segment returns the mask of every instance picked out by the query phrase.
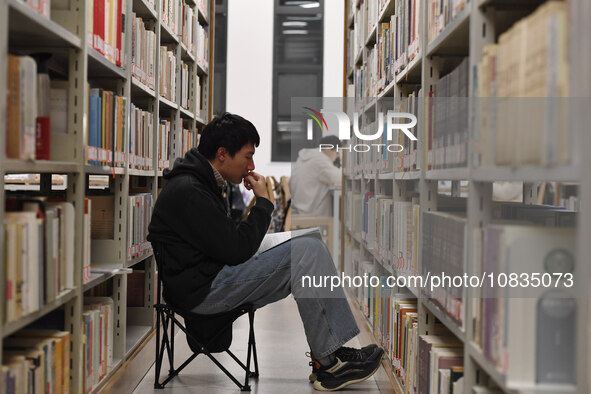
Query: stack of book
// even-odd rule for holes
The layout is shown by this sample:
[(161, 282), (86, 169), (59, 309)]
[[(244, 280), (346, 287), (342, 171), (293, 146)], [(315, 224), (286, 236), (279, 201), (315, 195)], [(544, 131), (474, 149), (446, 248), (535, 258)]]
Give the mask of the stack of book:
[(133, 12), (132, 17), (132, 41), (131, 46), (132, 74), (141, 82), (150, 88), (155, 89), (154, 73), (155, 67), (155, 52), (157, 47), (156, 40), (156, 35), (153, 31), (146, 29), (142, 18), (138, 17)]
[(475, 242), (475, 254), (479, 272), (486, 275), (485, 284), (482, 288), (480, 302), (475, 303), (474, 310), (476, 334), (475, 341), (481, 348), (484, 356), (492, 362), (504, 375), (508, 384), (525, 382), (532, 384), (542, 381), (546, 383), (567, 384), (575, 383), (577, 349), (575, 341), (576, 329), (577, 302), (572, 287), (576, 252), (574, 227), (542, 227), (523, 224), (527, 217), (539, 216), (539, 212), (522, 212), (516, 224), (491, 224), (480, 230)]
[(416, 372), (416, 384), (417, 392), (421, 394), (436, 393), (463, 393), (464, 352), (462, 343), (456, 337), (435, 333), (435, 335), (418, 335), (418, 352), (417, 356), (418, 368)]
[(382, 24), (389, 35), (388, 41), (392, 47), (390, 51), (391, 56), (388, 60), (390, 67), (390, 82), (394, 76), (403, 71), (407, 64), (419, 55), (420, 47), (420, 0), (414, 0), (406, 1), (400, 0), (396, 0), (395, 8), (396, 12), (391, 16), (389, 24)]
[(66, 202), (50, 202), (43, 200), (22, 200), (8, 199), (4, 221), (5, 236), (4, 249), (4, 263), (6, 298), (4, 322), (10, 322), (38, 310), (44, 305), (54, 300), (63, 292), (74, 287), (74, 229), (75, 215), (72, 203)]
[(161, 18), (161, 23), (167, 26), (174, 35), (179, 35), (181, 32), (181, 28), (182, 4), (182, 0), (161, 0), (160, 5), (161, 10), (160, 14)]
[(118, 66), (122, 66), (126, 65), (126, 34), (124, 23), (126, 19), (127, 4), (127, 0), (90, 0), (87, 4), (87, 43), (111, 62)]
[(190, 82), (192, 78), (191, 73), (192, 68), (185, 62), (181, 62), (180, 75), (180, 104), (182, 108), (189, 109), (190, 107)]
[(129, 151), (129, 164), (130, 168), (145, 170), (149, 170), (153, 168), (153, 158), (152, 154), (153, 144), (153, 114), (136, 107), (132, 103), (130, 113), (130, 128)]
[(139, 194), (128, 196), (128, 213), (127, 246), (127, 256), (128, 260), (141, 255), (151, 248), (150, 243), (146, 240), (148, 232), (148, 226), (152, 211), (152, 195), (148, 193), (143, 193)]
[(209, 31), (207, 26), (203, 26), (199, 23), (196, 27), (196, 55), (197, 61), (204, 69), (208, 69), (209, 63), (207, 59), (209, 59)]
[[(393, 165), (395, 171), (399, 172), (417, 170), (418, 168), (418, 150), (417, 141), (422, 138), (420, 127), (416, 126), (408, 130), (418, 139), (412, 140), (403, 133), (398, 130), (394, 131), (393, 140), (389, 143), (395, 143), (403, 147), (403, 151), (389, 156), (388, 159), (394, 161)], [(416, 89), (405, 98), (400, 101), (399, 112), (404, 113), (409, 113), (415, 115), (418, 120), (420, 103), (424, 102), (422, 98), (418, 98), (423, 94), (420, 88), (414, 88)], [(410, 122), (406, 118), (404, 122)]]
[(441, 169), (467, 166), (467, 149), (469, 134), (468, 126), (469, 114), (469, 101), (468, 97), (469, 85), (469, 61), (466, 57), (458, 67), (438, 81), (434, 91), (429, 92), (425, 114), (426, 133), (425, 138), (427, 146), (426, 153), (427, 169)]
[(112, 298), (106, 297), (84, 297), (84, 309), (82, 315), (83, 334), (85, 337), (83, 352), (83, 361), (84, 381), (83, 386), (87, 392), (91, 392), (107, 374), (111, 369), (113, 365), (113, 338), (114, 316), (114, 302)]
[(67, 82), (49, 79), (46, 63), (48, 59), (45, 54), (28, 56), (20, 56), (8, 55), (6, 79), (7, 83), (6, 132), (6, 157), (12, 159), (58, 160), (64, 155), (63, 148), (60, 138), (66, 138), (68, 123), (68, 93)]
[(427, 6), (428, 22), (428, 42), (430, 43), (439, 36), (446, 26), (454, 20), (458, 14), (464, 10), (468, 6), (469, 0), (428, 0)]
[(161, 170), (169, 167), (169, 158), (170, 150), (169, 152), (170, 141), (171, 121), (168, 119), (160, 119), (159, 130), (159, 137), (158, 162), (158, 169)]
[(199, 135), (197, 131), (183, 128), (181, 138), (181, 154), (183, 155), (189, 150), (194, 147), (198, 146)]
[(569, 47), (567, 16), (569, 7), (565, 2), (551, 1), (542, 5), (531, 15), (521, 20), (499, 37), (499, 43), (486, 46), (483, 51), (483, 58), (477, 68), (477, 79), (474, 96), (479, 97), (476, 107), (478, 116), (472, 143), (475, 163), (480, 166), (566, 165), (570, 163), (573, 157), (574, 135), (569, 127), (569, 108), (573, 102), (568, 101)]
[(176, 58), (173, 51), (169, 51), (166, 46), (160, 46), (160, 66), (159, 81), (160, 95), (173, 102), (176, 100)]
[(198, 0), (197, 2), (197, 6), (201, 11), (206, 18), (208, 18), (209, 12), (209, 0)]
[(183, 1), (182, 15), (181, 26), (181, 31), (180, 33), (181, 41), (187, 48), (190, 53), (194, 54), (196, 49), (196, 45), (195, 41), (196, 37), (196, 26), (199, 24), (197, 15), (194, 11), (192, 7), (188, 5)]
[(66, 331), (43, 329), (26, 329), (18, 332), (4, 341), (3, 356), (0, 378), (0, 391), (4, 393), (70, 393), (70, 333)]
[[(443, 273), (449, 277), (457, 276), (462, 277), (466, 271), (465, 265), (466, 243), (466, 221), (465, 214), (457, 212), (453, 213), (441, 212), (423, 212), (422, 233), (422, 253), (421, 270), (423, 278), (427, 278), (427, 275), (442, 277)], [(463, 326), (464, 320), (464, 299), (465, 295), (462, 287), (456, 287), (449, 283), (442, 281), (442, 287), (424, 288), (425, 293), (444, 310), (459, 326)]]
[(127, 99), (117, 95), (113, 92), (98, 88), (88, 89), (89, 93), (88, 101), (89, 111), (87, 138), (86, 162), (89, 164), (123, 167), (126, 161), (124, 149), (125, 134), (127, 130), (126, 119), (126, 111)]
[(51, 4), (51, 0), (19, 0), (19, 2), (24, 4), (28, 6), (35, 11), (39, 13), (45, 17), (49, 19), (50, 18)]

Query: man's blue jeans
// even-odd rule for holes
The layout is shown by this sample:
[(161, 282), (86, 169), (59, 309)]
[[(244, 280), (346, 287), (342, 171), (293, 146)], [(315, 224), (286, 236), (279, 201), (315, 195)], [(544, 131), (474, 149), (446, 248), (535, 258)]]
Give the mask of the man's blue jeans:
[(302, 288), (302, 275), (321, 277), (338, 275), (328, 249), (319, 237), (308, 235), (293, 239), (250, 259), (244, 263), (236, 266), (225, 266), (219, 273), (213, 282), (210, 292), (203, 302), (192, 310), (200, 314), (213, 314), (230, 310), (244, 304), (252, 304), (257, 308), (275, 302), (293, 294), (303, 323), (308, 343), (316, 358), (326, 357), (359, 333), (359, 331), (342, 288), (311, 287), (306, 283), (307, 288)]

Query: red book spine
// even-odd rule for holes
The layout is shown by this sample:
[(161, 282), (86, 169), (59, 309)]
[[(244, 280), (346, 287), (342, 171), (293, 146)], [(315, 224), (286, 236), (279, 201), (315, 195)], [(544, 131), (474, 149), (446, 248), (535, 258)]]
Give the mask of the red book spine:
[(117, 0), (117, 20), (116, 41), (115, 58), (117, 67), (122, 65), (122, 55), (121, 51), (122, 45), (123, 25), (122, 4), (122, 0)]
[(35, 153), (36, 160), (50, 160), (50, 117), (44, 116), (46, 117), (36, 117)]
[(93, 22), (94, 36), (94, 47), (97, 51), (103, 55), (105, 55), (105, 47), (104, 43), (105, 35), (105, 0), (94, 0), (94, 12), (93, 16), (94, 20)]

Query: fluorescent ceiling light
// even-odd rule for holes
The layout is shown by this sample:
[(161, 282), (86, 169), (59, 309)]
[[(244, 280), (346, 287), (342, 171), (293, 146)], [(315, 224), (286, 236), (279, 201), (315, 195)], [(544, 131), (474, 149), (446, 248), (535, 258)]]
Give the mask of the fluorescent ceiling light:
[(294, 16), (290, 15), (286, 17), (287, 20), (294, 21), (317, 21), (321, 19), (319, 15), (317, 14), (318, 15), (310, 16), (301, 16), (303, 15), (298, 16)]
[(297, 27), (304, 27), (308, 25), (308, 23), (307, 22), (299, 21), (284, 21), (283, 23), (282, 21), (282, 26)]
[(304, 35), (308, 34), (308, 30), (283, 30), (282, 33), (285, 34), (290, 34), (297, 35), (295, 34)]
[(317, 8), (321, 5), (320, 4), (319, 2), (311, 2), (309, 3), (301, 4), (300, 7), (305, 8)]

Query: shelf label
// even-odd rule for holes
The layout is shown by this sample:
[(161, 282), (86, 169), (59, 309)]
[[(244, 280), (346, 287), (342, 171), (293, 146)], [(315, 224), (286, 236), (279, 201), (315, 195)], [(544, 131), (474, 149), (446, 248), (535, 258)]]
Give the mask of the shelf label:
[(96, 147), (91, 146), (87, 146), (86, 152), (87, 160), (88, 161), (97, 161), (98, 159), (97, 151)]

